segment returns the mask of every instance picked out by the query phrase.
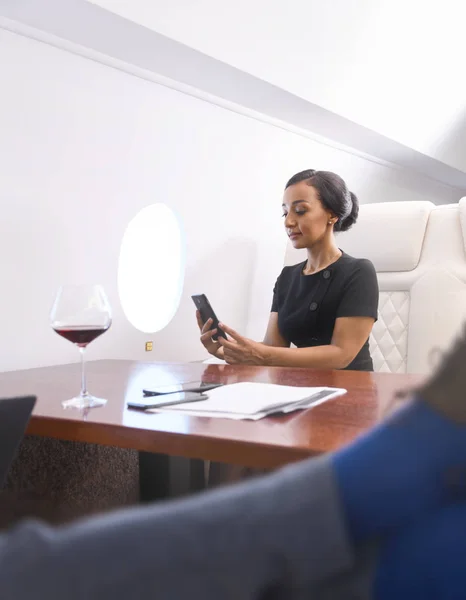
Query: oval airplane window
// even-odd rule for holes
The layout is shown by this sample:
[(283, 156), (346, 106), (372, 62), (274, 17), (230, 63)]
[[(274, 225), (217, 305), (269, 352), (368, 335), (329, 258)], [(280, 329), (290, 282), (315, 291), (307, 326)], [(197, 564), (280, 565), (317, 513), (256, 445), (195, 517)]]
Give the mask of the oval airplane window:
[(130, 222), (124, 234), (121, 246), (118, 269), (118, 287), (120, 299), (126, 317), (133, 326), (144, 333), (154, 333), (164, 328), (172, 319), (178, 308), (183, 287), (185, 254), (184, 240), (179, 221), (175, 213), (166, 204), (158, 203), (143, 208)]

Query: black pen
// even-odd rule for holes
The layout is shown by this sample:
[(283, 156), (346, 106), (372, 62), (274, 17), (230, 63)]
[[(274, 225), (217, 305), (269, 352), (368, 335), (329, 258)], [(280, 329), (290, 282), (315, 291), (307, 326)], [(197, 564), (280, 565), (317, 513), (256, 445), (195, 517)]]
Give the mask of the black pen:
[(208, 395), (199, 393), (189, 392), (181, 392), (181, 393), (162, 395), (164, 396), (157, 396), (157, 400), (148, 402), (149, 401), (127, 401), (127, 407), (143, 410), (161, 408), (172, 406), (179, 404), (199, 402), (208, 399)]
[(201, 393), (225, 385), (221, 383), (203, 383), (199, 385), (194, 385), (191, 387), (187, 384), (182, 384), (184, 389), (178, 390), (169, 388), (169, 391), (164, 391), (163, 387), (161, 387), (157, 390), (142, 389), (144, 396), (167, 396), (171, 394), (182, 393), (187, 393), (191, 392), (196, 393)]

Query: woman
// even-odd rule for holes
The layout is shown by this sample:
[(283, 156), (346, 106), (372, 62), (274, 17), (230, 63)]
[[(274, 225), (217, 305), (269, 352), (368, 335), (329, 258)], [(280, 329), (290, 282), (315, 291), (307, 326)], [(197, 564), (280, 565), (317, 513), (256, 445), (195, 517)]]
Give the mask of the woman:
[[(377, 317), (379, 291), (375, 270), (370, 260), (353, 258), (339, 249), (335, 241), (334, 232), (346, 231), (356, 222), (359, 210), (358, 199), (347, 187), (342, 178), (334, 172), (307, 170), (296, 174), (287, 182), (282, 205), (286, 232), (295, 248), (307, 250), (307, 261), (283, 269), (275, 285), (271, 312), (264, 341), (259, 343), (243, 337), (224, 324), (220, 325), (231, 339), (219, 337), (217, 342), (212, 339), (211, 320), (203, 324), (199, 314), (197, 318), (201, 333), (201, 341), (209, 353), (232, 364), (241, 363), (262, 365), (332, 369), (373, 370), (368, 341), (372, 327)], [(292, 343), (297, 348), (289, 348)]]

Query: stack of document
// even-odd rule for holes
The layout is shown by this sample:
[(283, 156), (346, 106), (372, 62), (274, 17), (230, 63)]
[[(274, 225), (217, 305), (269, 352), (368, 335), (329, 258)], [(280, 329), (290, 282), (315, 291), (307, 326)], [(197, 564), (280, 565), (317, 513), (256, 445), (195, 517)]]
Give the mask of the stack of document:
[(163, 408), (152, 409), (147, 412), (156, 412), (169, 410), (188, 415), (197, 416), (257, 420), (276, 413), (286, 413), (309, 408), (346, 393), (346, 389), (323, 387), (301, 387), (251, 382), (242, 382), (223, 386), (207, 391), (208, 399), (200, 401), (174, 405)]

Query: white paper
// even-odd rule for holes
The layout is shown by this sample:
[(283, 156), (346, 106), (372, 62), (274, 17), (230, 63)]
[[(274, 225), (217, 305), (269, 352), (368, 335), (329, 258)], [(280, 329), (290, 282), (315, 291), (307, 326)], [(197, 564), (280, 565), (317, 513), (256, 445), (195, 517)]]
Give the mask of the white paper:
[(209, 398), (203, 401), (175, 405), (164, 408), (153, 409), (149, 412), (157, 412), (170, 410), (194, 416), (216, 417), (236, 419), (248, 419), (257, 420), (269, 414), (280, 412), (290, 412), (294, 410), (309, 408), (335, 397), (347, 393), (345, 389), (339, 388), (317, 387), (301, 387), (252, 382), (230, 384), (207, 391)]

